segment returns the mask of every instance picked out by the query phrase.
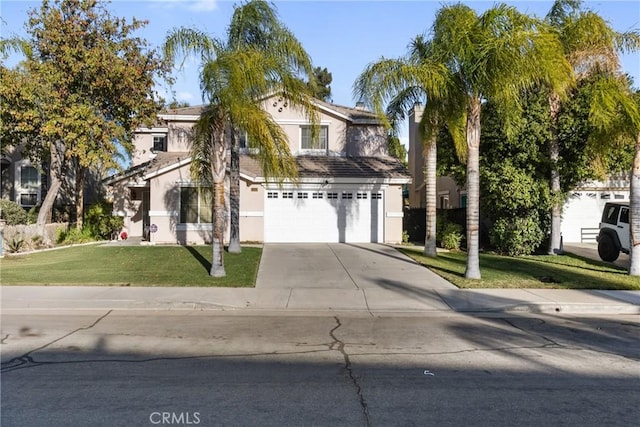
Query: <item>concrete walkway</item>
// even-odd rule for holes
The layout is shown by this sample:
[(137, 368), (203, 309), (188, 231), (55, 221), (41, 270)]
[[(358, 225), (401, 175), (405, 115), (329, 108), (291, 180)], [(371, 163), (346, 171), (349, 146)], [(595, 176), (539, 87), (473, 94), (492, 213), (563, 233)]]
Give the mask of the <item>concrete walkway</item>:
[(461, 290), (392, 248), (384, 245), (318, 244), (302, 245), (278, 245), (266, 244), (264, 249), (256, 288), (122, 287), (43, 287), (7, 286), (1, 288), (2, 310), (70, 310), (93, 309), (158, 310), (205, 310), (266, 312), (273, 311), (303, 314), (334, 312), (350, 312), (376, 316), (394, 314), (420, 315), (453, 312), (485, 313), (502, 312), (566, 314), (640, 314), (640, 291), (603, 291), (536, 289), (485, 289)]

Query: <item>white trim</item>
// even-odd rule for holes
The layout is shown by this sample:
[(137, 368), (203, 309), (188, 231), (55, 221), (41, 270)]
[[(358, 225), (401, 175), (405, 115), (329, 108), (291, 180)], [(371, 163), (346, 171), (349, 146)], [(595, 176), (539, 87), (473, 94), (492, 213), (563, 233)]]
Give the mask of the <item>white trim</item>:
[(168, 172), (175, 169), (179, 168), (188, 164), (192, 161), (190, 156), (177, 162), (169, 165), (163, 168), (159, 169), (147, 174), (142, 177), (143, 180), (147, 180), (158, 176)]
[(386, 216), (389, 218), (402, 218), (404, 217), (404, 213), (402, 212), (386, 212)]
[(140, 128), (136, 129), (135, 133), (141, 133), (145, 134), (154, 133), (164, 134), (168, 133), (169, 128), (167, 127), (153, 127), (151, 128)]
[(181, 115), (163, 114), (159, 114), (158, 117), (164, 120), (173, 121), (196, 121), (199, 119), (200, 115)]
[(239, 214), (240, 216), (245, 217), (262, 217), (264, 216), (264, 212), (262, 211), (240, 211)]
[[(301, 119), (280, 119), (275, 121), (277, 124), (286, 125), (303, 125), (312, 126), (312, 123), (307, 120)], [(331, 120), (321, 120), (318, 124), (321, 126), (329, 126), (333, 123), (332, 122)]]
[(173, 217), (178, 216), (178, 212), (176, 211), (149, 211), (148, 215), (151, 217)]
[(214, 226), (210, 223), (180, 223), (175, 226), (176, 231), (212, 231)]
[(411, 182), (411, 178), (341, 178), (325, 177), (299, 178), (296, 185), (287, 179), (281, 183), (275, 180), (265, 181), (264, 177), (256, 177), (255, 182), (261, 182), (265, 188), (279, 188), (287, 186), (293, 188), (306, 184), (311, 185), (325, 185), (325, 181), (329, 181), (326, 186), (347, 184), (348, 185), (364, 186), (369, 185), (385, 185), (406, 184)]

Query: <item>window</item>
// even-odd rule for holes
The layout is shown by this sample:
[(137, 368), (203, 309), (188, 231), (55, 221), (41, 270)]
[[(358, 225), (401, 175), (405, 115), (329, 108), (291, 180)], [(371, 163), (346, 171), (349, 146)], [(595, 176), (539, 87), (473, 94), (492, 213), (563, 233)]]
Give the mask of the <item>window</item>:
[(153, 138), (153, 147), (152, 151), (155, 152), (161, 152), (167, 151), (166, 140), (166, 135), (154, 135)]
[(602, 222), (614, 225), (617, 225), (618, 218), (620, 209), (620, 205), (611, 204), (607, 204), (603, 212)]
[(338, 193), (327, 193), (327, 199), (338, 199)]
[(285, 199), (293, 199), (293, 192), (283, 192), (282, 194), (282, 198)]
[(312, 126), (302, 126), (301, 129), (301, 146), (300, 144), (302, 150), (326, 150), (328, 146), (328, 126), (322, 126), (318, 129), (318, 133), (315, 139), (312, 139)]
[(278, 193), (276, 192), (268, 192), (267, 194), (267, 198), (272, 199), (277, 199), (278, 197)]
[(320, 192), (316, 192), (312, 194), (312, 198), (315, 199), (323, 199), (323, 193)]
[(353, 199), (353, 193), (349, 193), (343, 192), (342, 195), (342, 199)]
[(629, 223), (629, 214), (630, 210), (628, 208), (624, 208), (624, 206), (621, 211), (620, 218), (620, 223), (630, 224)]
[(449, 207), (449, 196), (447, 195), (443, 195), (439, 196), (439, 208), (442, 209), (448, 209)]
[(18, 201), (21, 206), (34, 206), (38, 204), (40, 185), (40, 175), (37, 169), (30, 165), (22, 165), (19, 169), (19, 176)]
[(357, 194), (357, 199), (361, 199), (366, 200), (367, 198), (367, 193), (359, 192)]
[(37, 203), (37, 194), (35, 193), (21, 193), (20, 195), (20, 199), (19, 201), (21, 206), (35, 206)]
[(382, 193), (372, 193), (371, 195), (371, 199), (378, 199), (378, 200), (382, 199)]
[(212, 210), (213, 206), (212, 189), (209, 187), (183, 187), (180, 191), (180, 223), (212, 223), (213, 217)]
[(307, 199), (308, 197), (308, 193), (306, 192), (298, 192), (297, 194), (297, 198), (300, 199)]
[(20, 172), (20, 185), (22, 189), (37, 189), (39, 186), (39, 175), (37, 170), (32, 166), (22, 166)]

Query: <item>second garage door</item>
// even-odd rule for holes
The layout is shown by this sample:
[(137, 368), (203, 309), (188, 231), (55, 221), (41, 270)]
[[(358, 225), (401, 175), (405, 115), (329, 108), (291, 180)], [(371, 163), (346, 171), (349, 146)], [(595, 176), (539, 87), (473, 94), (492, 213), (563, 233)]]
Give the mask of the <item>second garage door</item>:
[(282, 190), (266, 191), (266, 196), (264, 214), (265, 242), (383, 242), (383, 191), (363, 191), (356, 189), (331, 189), (326, 191), (292, 190)]

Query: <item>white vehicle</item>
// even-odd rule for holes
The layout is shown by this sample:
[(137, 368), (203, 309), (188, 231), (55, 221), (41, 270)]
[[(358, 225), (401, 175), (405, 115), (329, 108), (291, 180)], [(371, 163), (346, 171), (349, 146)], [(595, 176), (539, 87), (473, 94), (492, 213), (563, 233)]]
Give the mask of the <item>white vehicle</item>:
[(597, 239), (598, 243), (598, 252), (601, 259), (608, 262), (613, 262), (618, 259), (620, 252), (629, 254), (630, 250), (630, 235), (629, 214), (630, 212), (629, 203), (606, 203), (603, 212), (601, 221), (599, 225), (600, 231)]

